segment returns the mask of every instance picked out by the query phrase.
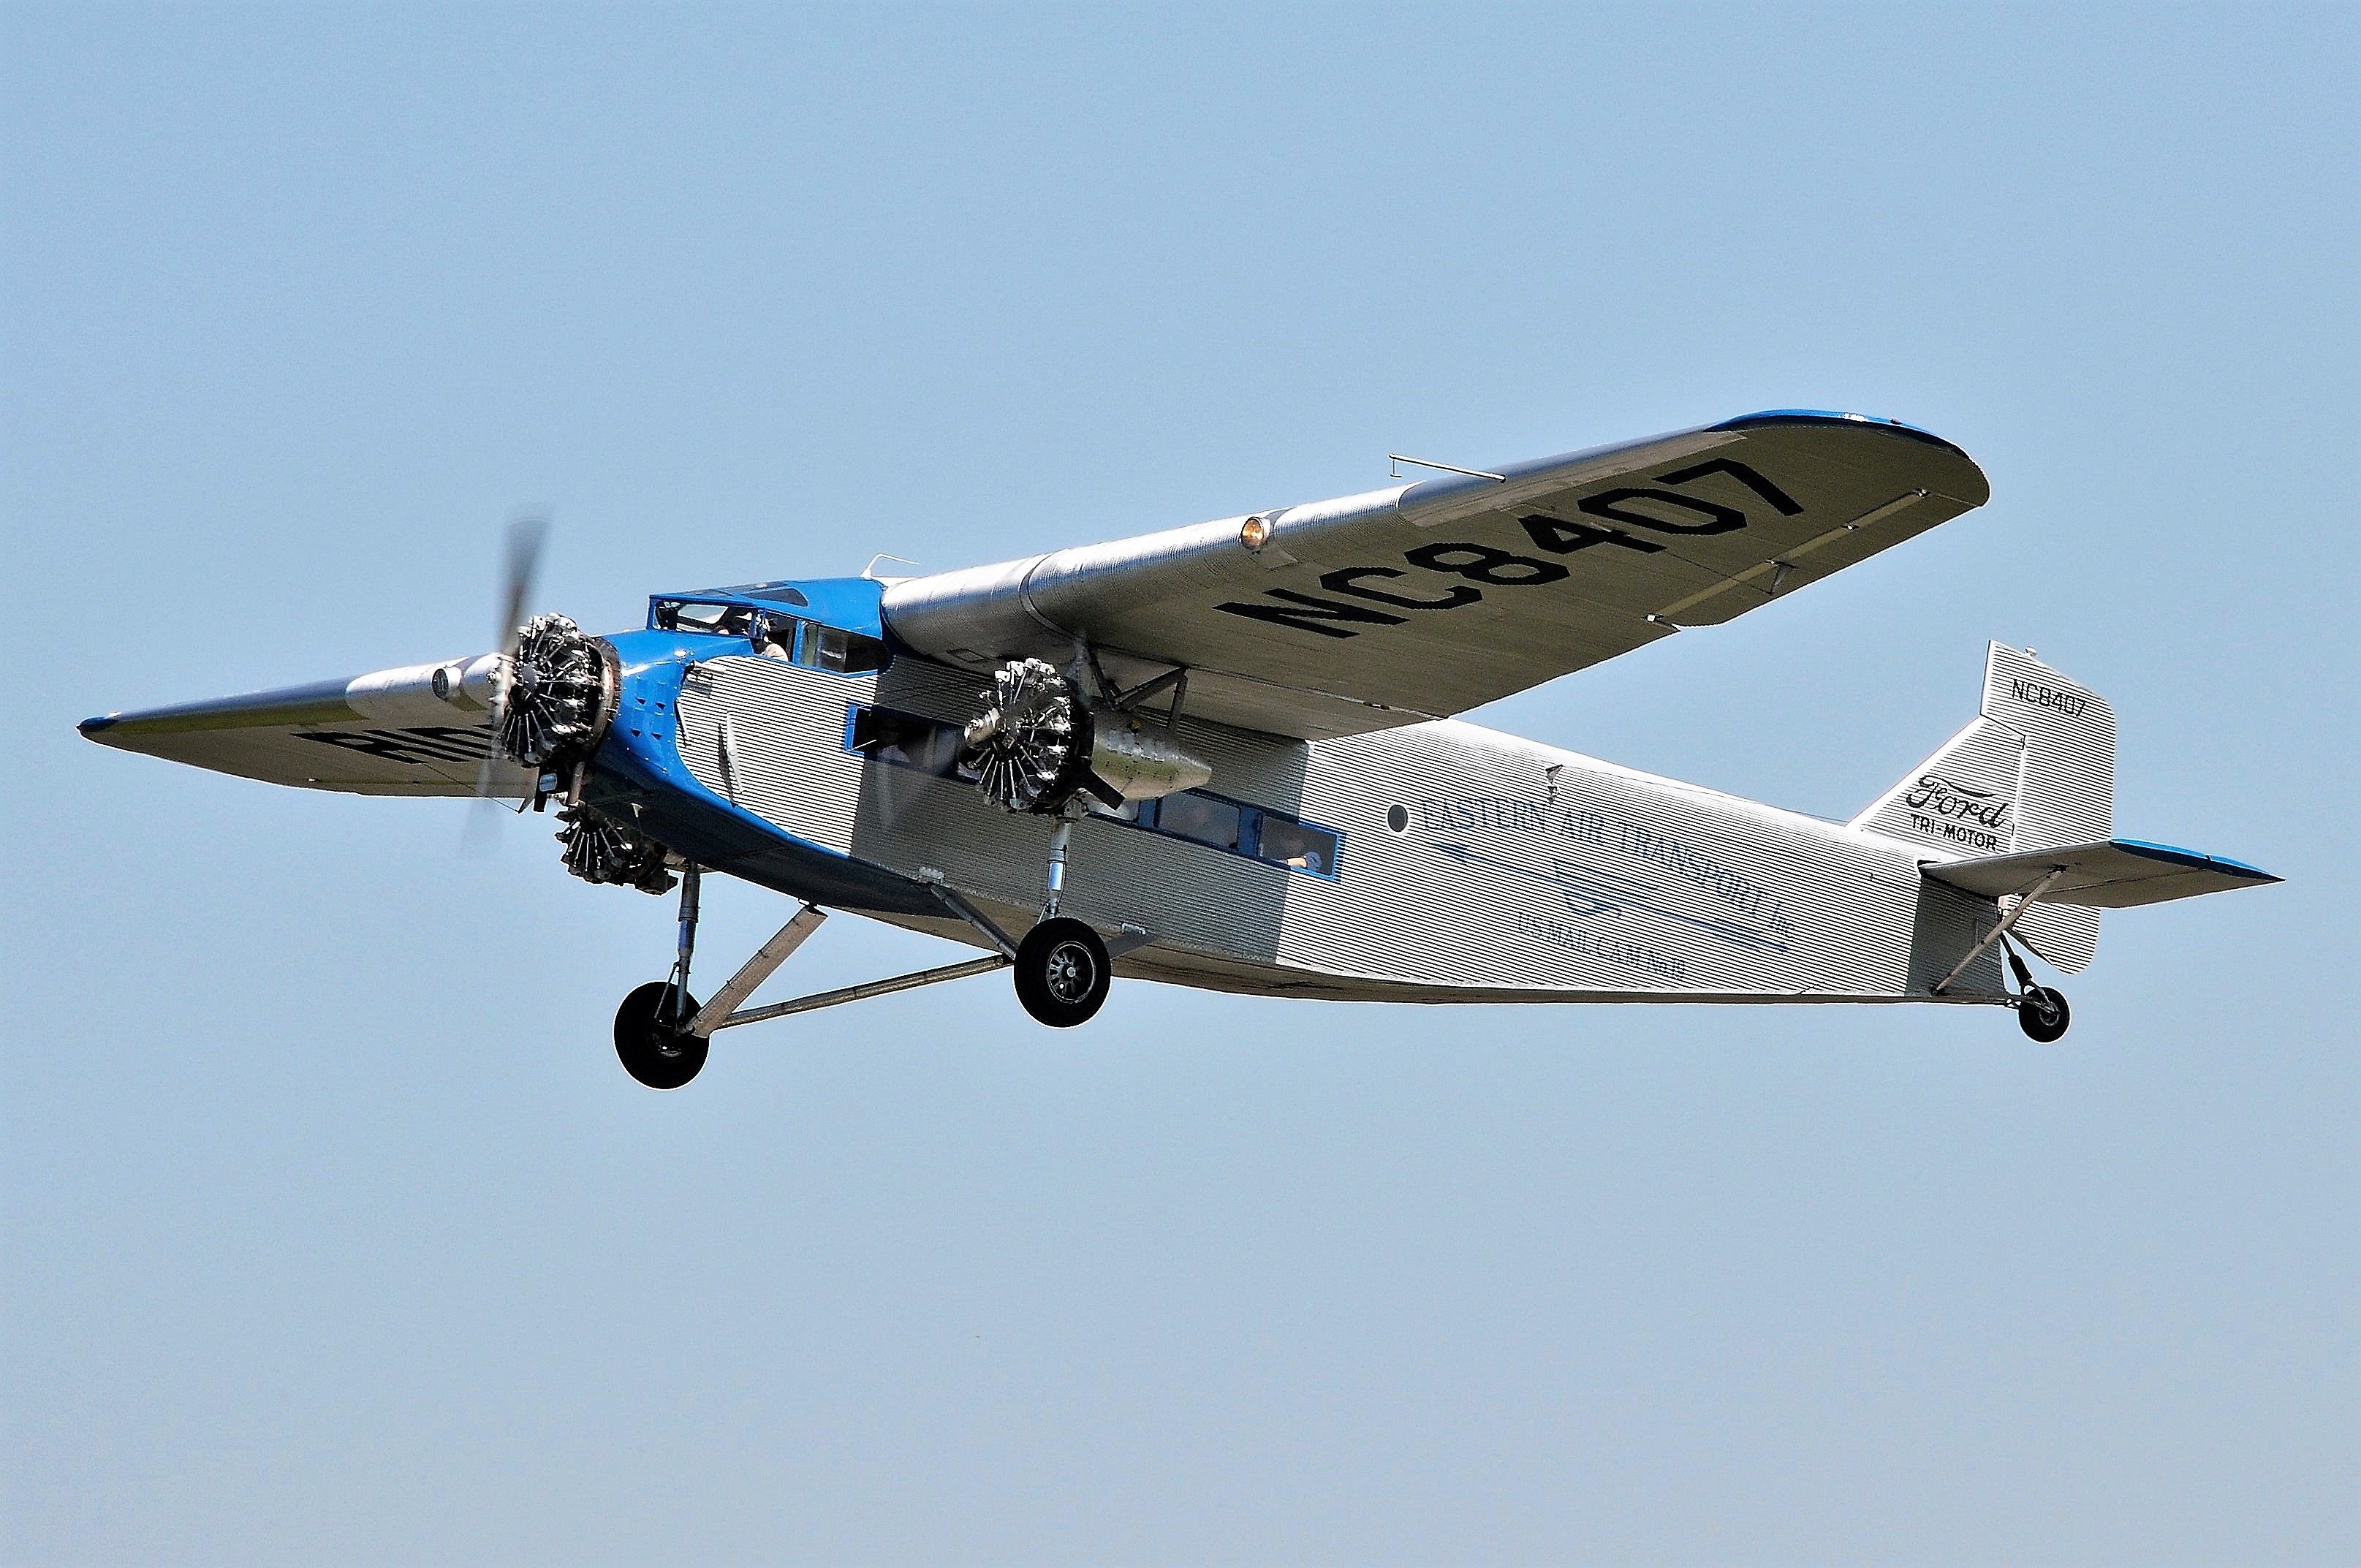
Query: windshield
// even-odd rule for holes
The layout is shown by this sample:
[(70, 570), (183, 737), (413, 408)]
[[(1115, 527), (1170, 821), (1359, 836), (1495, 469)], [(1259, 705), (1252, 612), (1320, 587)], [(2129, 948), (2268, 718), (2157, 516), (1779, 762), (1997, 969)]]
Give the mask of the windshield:
[(653, 607), (651, 625), (655, 630), (689, 631), (738, 636), (749, 634), (756, 613), (746, 607), (684, 600), (657, 600)]

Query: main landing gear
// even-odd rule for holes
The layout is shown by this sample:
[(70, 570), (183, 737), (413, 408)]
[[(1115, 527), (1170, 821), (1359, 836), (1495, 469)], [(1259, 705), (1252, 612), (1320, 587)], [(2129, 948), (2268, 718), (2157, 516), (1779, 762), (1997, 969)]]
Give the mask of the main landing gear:
[(1053, 836), (1044, 916), (1019, 942), (930, 871), (917, 879), (944, 908), (976, 929), (997, 950), (989, 956), (756, 1007), (741, 1005), (826, 919), (826, 912), (807, 903), (702, 1005), (687, 988), (699, 908), (700, 872), (694, 864), (684, 869), (675, 962), (668, 978), (639, 986), (625, 998), (615, 1018), (614, 1037), (618, 1058), (633, 1079), (653, 1090), (678, 1089), (693, 1080), (704, 1065), (712, 1036), (717, 1031), (1005, 969), (1013, 969), (1017, 998), (1029, 1014), (1049, 1027), (1073, 1027), (1093, 1018), (1108, 995), (1114, 959), (1149, 941), (1148, 931), (1126, 925), (1110, 942), (1086, 923), (1058, 914), (1071, 821), (1061, 818)]
[(1107, 947), (1095, 931), (1081, 921), (1060, 916), (1038, 922), (1019, 945), (1014, 963), (1016, 992), (1022, 1005), (1037, 1021), (1053, 1027), (1072, 1027), (1087, 1021), (1097, 1013), (1108, 992), (1112, 974)]
[(614, 1025), (615, 1048), (627, 1073), (650, 1089), (669, 1090), (683, 1087), (699, 1072), (708, 1056), (708, 1039), (690, 1032), (684, 1026), (698, 1009), (698, 1003), (677, 985), (668, 981), (648, 982), (630, 992), (619, 1009)]

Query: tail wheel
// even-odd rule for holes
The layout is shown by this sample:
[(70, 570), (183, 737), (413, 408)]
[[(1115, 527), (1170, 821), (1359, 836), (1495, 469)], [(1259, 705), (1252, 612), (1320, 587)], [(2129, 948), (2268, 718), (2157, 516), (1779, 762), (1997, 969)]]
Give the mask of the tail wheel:
[(1035, 1019), (1051, 1027), (1072, 1027), (1093, 1018), (1105, 999), (1111, 981), (1111, 963), (1104, 942), (1091, 927), (1074, 918), (1052, 917), (1038, 923), (1019, 945), (1014, 967), (1016, 989), (1021, 1003)]
[(2020, 997), (2017, 1012), (2020, 1027), (2028, 1037), (2038, 1043), (2054, 1043), (2067, 1033), (2070, 1020), (2070, 1011), (2064, 996), (2053, 988), (2036, 986), (2026, 991)]
[(686, 1025), (700, 1007), (697, 1001), (669, 981), (651, 981), (633, 990), (622, 1002), (615, 1019), (614, 1038), (619, 1060), (634, 1080), (651, 1089), (673, 1091), (693, 1080), (704, 1065), (708, 1047), (708, 1039), (686, 1033)]

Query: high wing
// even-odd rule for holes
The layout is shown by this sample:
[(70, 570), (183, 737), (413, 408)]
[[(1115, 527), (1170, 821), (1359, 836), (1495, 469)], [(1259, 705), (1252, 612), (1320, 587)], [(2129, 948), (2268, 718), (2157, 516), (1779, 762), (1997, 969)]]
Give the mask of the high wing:
[[(489, 743), (487, 658), (404, 667), (357, 677), (85, 720), (79, 728), (86, 737), (107, 745), (267, 782), (365, 795), (466, 796), (475, 792)], [(522, 797), (533, 782), (525, 770), (501, 760), (490, 771), (488, 793), (508, 798)]]
[(1223, 520), (1117, 542), (895, 582), (884, 595), (883, 620), (902, 644), (979, 672), (1005, 659), (1036, 655), (1064, 664), (1086, 645), (1118, 685), (1185, 668), (1187, 710), (1198, 718), (1309, 739), (1366, 731), (1456, 713), (1608, 659), (1686, 627), (1720, 623), (1983, 504), (1990, 489), (1980, 468), (1958, 447), (1907, 425), (1850, 414), (1781, 410), (1653, 438)]

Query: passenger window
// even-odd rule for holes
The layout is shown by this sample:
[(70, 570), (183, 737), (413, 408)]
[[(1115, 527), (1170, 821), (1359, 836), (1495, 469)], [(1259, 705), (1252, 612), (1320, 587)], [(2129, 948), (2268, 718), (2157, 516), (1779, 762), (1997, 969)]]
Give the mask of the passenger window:
[(853, 709), (848, 740), (851, 749), (881, 761), (946, 777), (965, 776), (956, 764), (962, 740), (961, 728), (885, 708), (862, 707)]
[(1240, 808), (1232, 803), (1192, 793), (1181, 793), (1165, 796), (1159, 803), (1155, 827), (1162, 831), (1217, 848), (1233, 849), (1238, 848), (1241, 821)]
[(807, 646), (807, 661), (825, 669), (844, 674), (867, 673), (884, 668), (887, 661), (885, 645), (879, 641), (834, 628), (815, 625)]
[(1257, 853), (1263, 860), (1323, 875), (1334, 873), (1337, 841), (1334, 832), (1266, 814), (1260, 816)]

